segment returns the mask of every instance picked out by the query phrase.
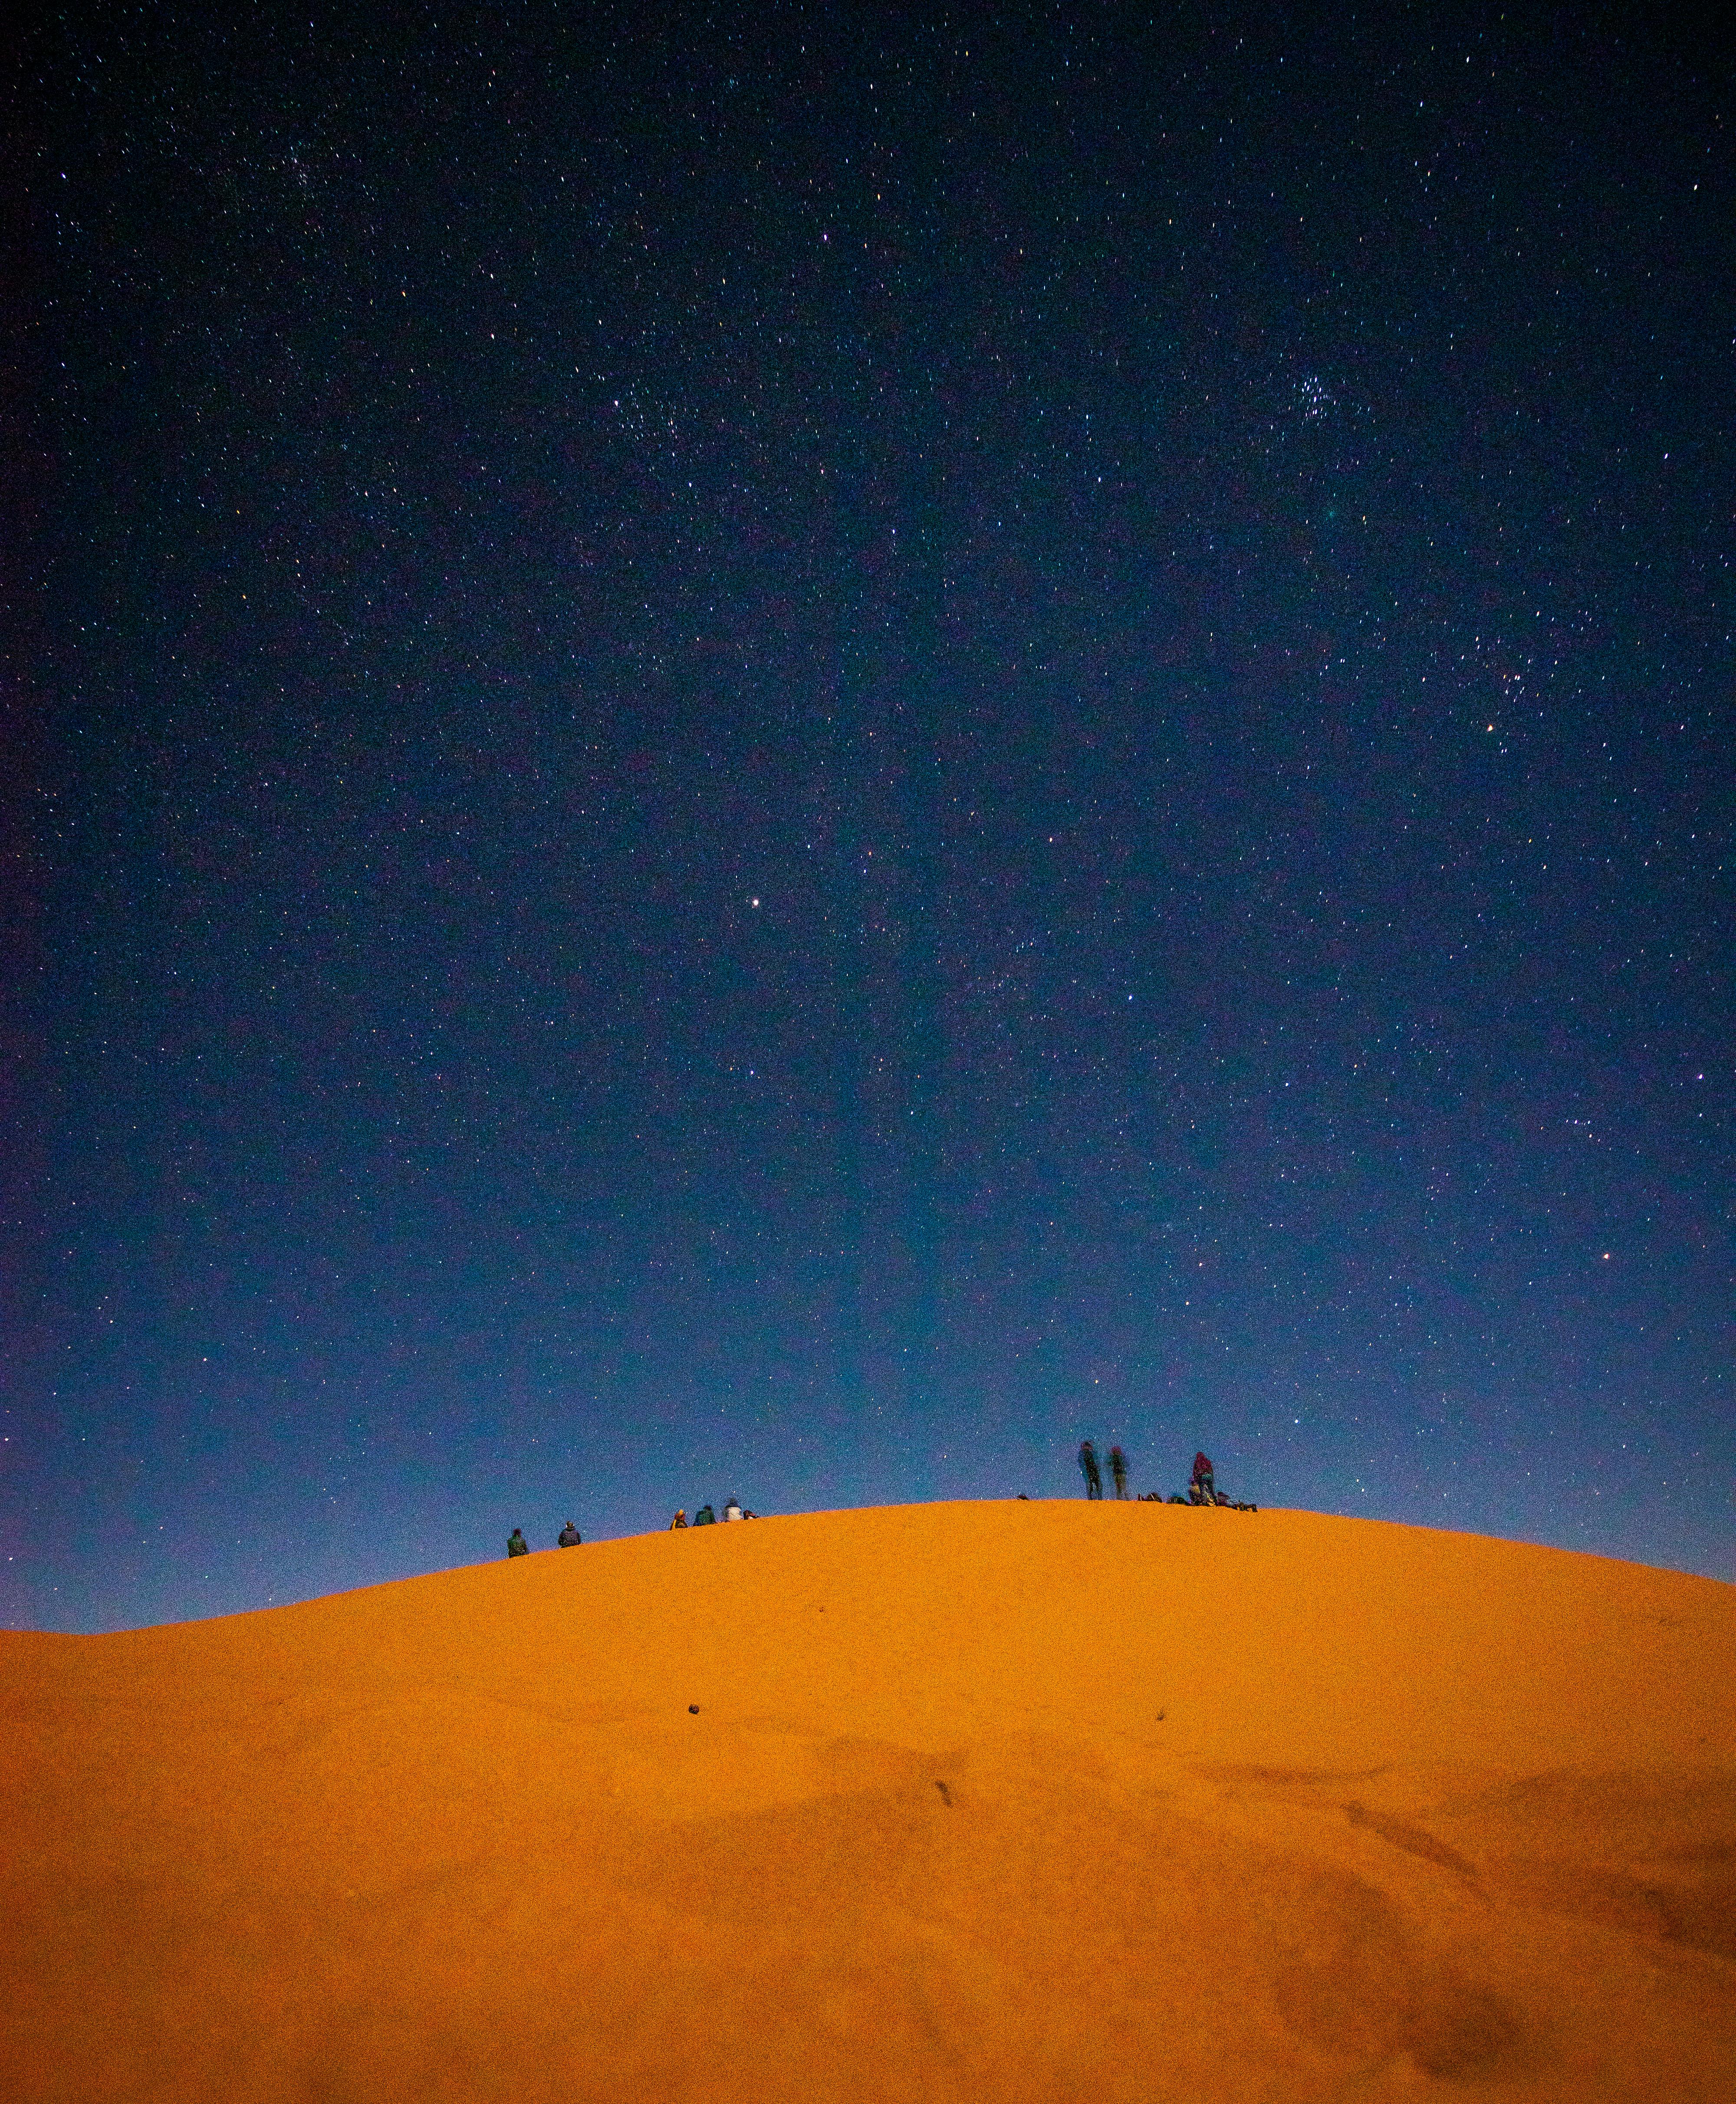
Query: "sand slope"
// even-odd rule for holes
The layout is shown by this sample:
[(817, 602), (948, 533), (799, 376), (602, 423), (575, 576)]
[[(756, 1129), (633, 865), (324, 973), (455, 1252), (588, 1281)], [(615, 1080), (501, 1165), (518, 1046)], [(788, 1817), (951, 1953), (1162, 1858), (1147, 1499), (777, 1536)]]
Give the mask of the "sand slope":
[(774, 1520), (536, 1555), (251, 1616), (96, 1638), (0, 1636), (7, 1853), (0, 1892), (0, 2094), (48, 2100), (698, 2099), (1719, 2099), (1736, 2098), (1736, 1588), (1636, 1567), (1471, 1537), (1309, 1515), (1078, 1503), (945, 1505)]

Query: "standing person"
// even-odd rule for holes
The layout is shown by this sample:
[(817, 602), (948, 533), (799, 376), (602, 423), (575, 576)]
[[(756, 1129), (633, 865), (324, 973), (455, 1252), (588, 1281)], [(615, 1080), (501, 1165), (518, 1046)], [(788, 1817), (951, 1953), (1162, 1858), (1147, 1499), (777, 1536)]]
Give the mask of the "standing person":
[(1100, 1464), (1095, 1447), (1091, 1440), (1087, 1439), (1082, 1442), (1078, 1455), (1078, 1464), (1086, 1478), (1087, 1500), (1100, 1500), (1103, 1494)]
[(1118, 1445), (1111, 1447), (1109, 1458), (1117, 1500), (1124, 1500), (1127, 1498), (1127, 1471), (1126, 1460), (1122, 1449)]
[(1196, 1451), (1191, 1487), (1202, 1493), (1202, 1503), (1216, 1504), (1214, 1471), (1212, 1461), (1203, 1451)]
[(528, 1544), (521, 1529), (515, 1527), (508, 1537), (507, 1551), (509, 1558), (528, 1555), (529, 1552)]

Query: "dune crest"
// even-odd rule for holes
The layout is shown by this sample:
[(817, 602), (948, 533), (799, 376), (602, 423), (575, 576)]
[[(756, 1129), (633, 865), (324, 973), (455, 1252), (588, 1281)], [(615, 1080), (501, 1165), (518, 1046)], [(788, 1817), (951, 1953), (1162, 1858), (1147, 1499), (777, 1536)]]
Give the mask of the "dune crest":
[(1445, 2097), (1724, 2100), (1736, 2094), (1736, 1590), (1708, 1580), (1498, 1541), (1315, 1515), (1083, 1502), (933, 1506), (807, 1516), (551, 1552), (244, 1616), (93, 1638), (0, 1635), (9, 1846), (0, 1897), (7, 1975), (0, 2061), (31, 2100), (754, 2099), (1328, 2100)]

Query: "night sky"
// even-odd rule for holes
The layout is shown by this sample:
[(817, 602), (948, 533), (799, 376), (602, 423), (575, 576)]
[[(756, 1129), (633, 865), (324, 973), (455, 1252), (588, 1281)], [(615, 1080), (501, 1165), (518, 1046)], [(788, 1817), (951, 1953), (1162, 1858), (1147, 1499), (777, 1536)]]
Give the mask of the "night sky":
[(6, 187), (27, 299), (9, 305), (15, 642), (9, 645), (2, 1620), (89, 1629), (243, 1609), (502, 1553), (508, 1529), (618, 1536), (733, 1494), (762, 1513), (945, 1498), (1078, 1495), (1081, 1437), (1127, 1447), (1136, 1491), (1179, 1489), (1200, 1446), (1232, 1494), (1736, 1574), (1736, 934), (1732, 613), (1736, 216), (1729, 51), (1613, 10), (847, 11), (833, 7), (330, 8), (74, 7), (38, 25), (12, 59)]

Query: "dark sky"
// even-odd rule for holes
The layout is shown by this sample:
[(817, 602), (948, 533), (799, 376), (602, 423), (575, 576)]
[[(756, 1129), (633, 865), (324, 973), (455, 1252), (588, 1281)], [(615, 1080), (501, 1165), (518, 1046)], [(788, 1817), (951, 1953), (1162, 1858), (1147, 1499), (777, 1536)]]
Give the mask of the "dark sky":
[(761, 1510), (1078, 1490), (1081, 1436), (1127, 1447), (1136, 1490), (1179, 1488), (1198, 1445), (1243, 1497), (1505, 1534), (1728, 1576), (1736, 1570), (1731, 583), (1736, 221), (1729, 52), (1609, 10), (847, 12), (833, 7), (330, 8), (73, 7), (38, 27), (14, 60), (7, 185), (24, 278), (6, 437), (26, 548), (11, 669), (2, 1620), (92, 1629), (239, 1609), (500, 1553), (509, 1527), (620, 1535), (734, 1493)]

